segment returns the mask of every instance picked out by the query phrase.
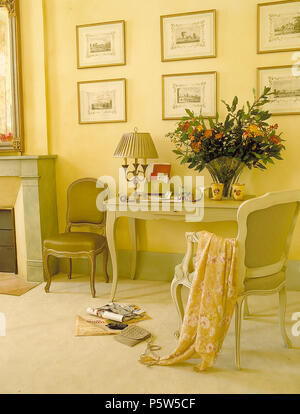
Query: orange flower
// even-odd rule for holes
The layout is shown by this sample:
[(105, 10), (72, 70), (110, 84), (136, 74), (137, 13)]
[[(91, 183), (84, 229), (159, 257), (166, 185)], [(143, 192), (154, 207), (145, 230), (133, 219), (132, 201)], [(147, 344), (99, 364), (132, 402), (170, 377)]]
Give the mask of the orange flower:
[(205, 130), (204, 135), (205, 138), (210, 138), (212, 136), (213, 132), (213, 130), (211, 129), (207, 129), (209, 130)]
[(275, 135), (271, 137), (270, 136), (270, 141), (275, 144), (279, 145), (281, 142), (281, 140), (279, 136)]
[(190, 123), (186, 121), (184, 124), (180, 124), (179, 126), (182, 130), (183, 131), (185, 132), (189, 129)]
[(224, 133), (219, 133), (215, 135), (215, 139), (222, 139), (224, 135)]
[(247, 130), (249, 134), (250, 133), (253, 137), (255, 137), (259, 136), (263, 134), (262, 132), (257, 125), (256, 125), (253, 124), (249, 126)]
[(193, 141), (197, 138), (194, 136), (194, 132), (193, 132), (189, 134), (189, 138), (192, 142)]
[(204, 129), (202, 125), (198, 125), (200, 126), (197, 126), (196, 130), (199, 132), (200, 132)]
[(199, 152), (201, 148), (201, 142), (192, 142), (191, 146), (194, 152)]

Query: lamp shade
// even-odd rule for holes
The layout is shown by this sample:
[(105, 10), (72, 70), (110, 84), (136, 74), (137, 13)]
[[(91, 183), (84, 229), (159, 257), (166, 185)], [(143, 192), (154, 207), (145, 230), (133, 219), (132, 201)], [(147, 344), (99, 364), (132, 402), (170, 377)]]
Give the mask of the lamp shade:
[(114, 157), (131, 158), (138, 159), (136, 158), (153, 159), (158, 158), (158, 154), (151, 136), (150, 133), (141, 133), (136, 130), (131, 133), (124, 133), (114, 153)]

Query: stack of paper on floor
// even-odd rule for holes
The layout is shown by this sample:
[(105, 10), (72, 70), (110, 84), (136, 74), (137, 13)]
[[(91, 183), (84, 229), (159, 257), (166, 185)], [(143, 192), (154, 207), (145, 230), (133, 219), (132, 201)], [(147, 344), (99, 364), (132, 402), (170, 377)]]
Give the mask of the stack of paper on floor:
[(112, 330), (108, 328), (105, 326), (106, 322), (102, 319), (85, 319), (81, 316), (77, 316), (76, 319), (75, 336), (94, 336), (111, 335), (115, 335), (119, 333), (121, 331), (117, 330)]
[(127, 324), (133, 324), (151, 318), (144, 310), (135, 305), (110, 303), (99, 308), (88, 308), (87, 313), (93, 316), (93, 319), (86, 319), (80, 316), (77, 316), (76, 321), (75, 336), (92, 336), (115, 335), (121, 332), (120, 330), (110, 329), (106, 325), (111, 322), (123, 322)]
[(123, 322), (127, 324), (135, 323), (143, 320), (150, 319), (150, 317), (144, 310), (133, 304), (128, 305), (128, 304), (110, 303), (98, 308), (88, 308), (87, 311), (88, 314), (104, 319), (108, 323), (111, 321), (119, 322)]

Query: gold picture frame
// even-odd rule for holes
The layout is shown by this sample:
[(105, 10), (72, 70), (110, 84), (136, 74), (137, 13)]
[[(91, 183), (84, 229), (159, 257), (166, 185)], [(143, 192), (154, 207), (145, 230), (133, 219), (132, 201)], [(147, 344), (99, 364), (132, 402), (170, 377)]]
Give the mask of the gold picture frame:
[[(216, 71), (209, 71), (205, 72), (182, 73), (176, 74), (166, 74), (162, 75), (162, 120), (179, 120), (186, 115), (185, 109), (189, 109), (195, 112), (195, 111), (199, 110), (197, 100), (205, 99), (205, 96), (213, 89), (214, 94), (210, 97), (206, 97), (206, 103), (210, 103), (210, 113), (202, 114), (204, 118), (216, 118), (217, 113), (218, 85), (218, 75)], [(190, 78), (202, 78), (201, 87), (193, 85), (193, 83), (187, 80), (188, 76)], [(186, 83), (181, 83), (177, 84), (168, 82), (173, 77), (175, 82), (177, 77), (177, 82), (182, 82), (182, 78), (186, 79)], [(212, 88), (209, 89), (204, 82), (208, 82), (210, 77), (210, 80)], [(195, 95), (187, 96), (194, 89), (195, 91)], [(181, 97), (181, 92), (186, 99), (186, 103)], [(172, 98), (168, 97), (171, 89)]]
[[(264, 86), (271, 86), (261, 82), (261, 71), (269, 71), (270, 75), (275, 73), (280, 70), (283, 75), (285, 71), (291, 70), (291, 78), (295, 83), (295, 77), (292, 72), (294, 67), (293, 65), (283, 65), (279, 66), (257, 67), (257, 94), (260, 95)], [(281, 111), (278, 103), (279, 108), (278, 112), (274, 111), (276, 104), (273, 102), (273, 111), (271, 104), (264, 107), (270, 111), (274, 116), (293, 115), (300, 115), (300, 92), (299, 95), (299, 104), (298, 108), (294, 111)], [(287, 99), (288, 97), (288, 91), (286, 88), (281, 94), (282, 96), (281, 100), (287, 100), (282, 103), (282, 106), (287, 107), (288, 103)], [(300, 75), (297, 76), (299, 85), (299, 92), (300, 90)], [(290, 90), (294, 92), (294, 84), (291, 84)], [(277, 89), (277, 94), (280, 100), (280, 89)], [(280, 79), (276, 78), (275, 81), (280, 85)], [(284, 81), (285, 83), (287, 89), (287, 81), (286, 77)]]
[[(78, 103), (78, 118), (79, 124), (115, 123), (127, 122), (127, 83), (125, 78), (119, 78), (115, 79), (111, 79), (87, 81), (82, 81), (77, 83)], [(114, 83), (116, 88), (118, 83), (119, 85), (119, 94), (117, 89), (114, 90)], [(101, 90), (100, 86), (106, 84), (108, 85)], [(110, 83), (110, 89), (107, 88)], [(98, 88), (94, 85), (99, 85)]]
[[(257, 4), (257, 54), (274, 53), (296, 51), (300, 50), (300, 34), (295, 34), (297, 46), (283, 47), (284, 42), (279, 39), (278, 41), (279, 45), (273, 49), (269, 44), (269, 49), (266, 45), (264, 49), (262, 49), (263, 38), (265, 43), (271, 43), (271, 41), (276, 41), (274, 33), (269, 33), (268, 37), (270, 41), (266, 40), (267, 36), (262, 32), (262, 28), (269, 28), (269, 24), (263, 24), (263, 20), (262, 15), (263, 10), (269, 8), (271, 13), (271, 9), (277, 9), (286, 5), (292, 9), (294, 4), (299, 3), (299, 9), (300, 7), (300, 0), (282, 0), (282, 1), (262, 3)], [(272, 19), (272, 25), (274, 32), (278, 31), (280, 28), (276, 29), (276, 19), (279, 24), (280, 15), (272, 13), (267, 17), (269, 18), (264, 20), (268, 20)], [(283, 34), (287, 36), (293, 33), (284, 33), (284, 23), (288, 19), (287, 15), (286, 17), (282, 18), (282, 28)], [(300, 17), (300, 11), (299, 14)]]
[[(127, 65), (126, 64), (126, 37), (125, 20), (119, 20), (113, 21), (81, 25), (76, 25), (76, 37), (77, 59), (77, 68), (80, 69)], [(105, 33), (105, 28), (110, 31)]]
[(20, 16), (19, 0), (0, 0), (0, 7), (7, 9), (8, 19), (8, 28), (3, 28), (8, 34), (8, 41), (9, 55), (11, 60), (10, 63), (10, 74), (11, 96), (11, 101), (10, 105), (11, 109), (11, 133), (13, 137), (9, 142), (0, 142), (0, 152), (17, 152), (24, 153), (24, 124), (22, 92), (22, 79), (21, 54)]
[[(172, 14), (160, 16), (161, 53), (161, 62), (198, 59), (215, 58), (216, 56), (217, 41), (216, 36), (216, 9), (209, 10)], [(208, 15), (206, 21), (206, 25), (210, 19), (211, 26), (210, 29), (210, 38), (207, 39), (210, 46), (208, 51), (206, 52), (200, 35), (200, 30), (202, 30), (202, 37), (206, 35), (203, 27), (204, 23), (198, 24), (192, 21), (194, 16), (200, 15), (203, 19), (204, 14)], [(171, 34), (171, 31), (180, 31), (179, 27), (171, 29), (167, 27), (168, 20), (172, 21), (173, 20), (178, 22), (176, 26), (180, 26), (185, 28), (186, 32), (181, 31), (181, 40), (176, 38), (176, 33)], [(167, 55), (167, 49), (169, 37), (173, 38), (173, 58), (169, 51), (169, 58)], [(186, 49), (186, 56), (185, 54), (180, 55), (180, 50), (184, 48), (185, 42), (189, 46), (185, 48), (190, 49), (189, 53)], [(199, 31), (199, 35), (192, 30), (193, 29), (192, 25), (198, 25), (197, 30)], [(183, 33), (189, 32), (191, 33), (193, 31), (192, 35), (183, 36)], [(194, 55), (191, 53), (194, 46)], [(175, 38), (175, 47), (174, 44), (174, 36)], [(202, 49), (202, 55), (201, 52), (201, 47)]]

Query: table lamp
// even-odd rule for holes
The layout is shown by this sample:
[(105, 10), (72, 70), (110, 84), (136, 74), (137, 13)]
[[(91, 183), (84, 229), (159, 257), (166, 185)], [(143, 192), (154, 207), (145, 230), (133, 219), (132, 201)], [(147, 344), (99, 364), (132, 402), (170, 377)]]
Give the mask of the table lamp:
[[(133, 183), (136, 191), (138, 183), (144, 181), (146, 175), (146, 171), (148, 166), (147, 159), (154, 159), (158, 158), (158, 154), (151, 136), (150, 133), (140, 133), (136, 127), (133, 132), (123, 134), (123, 135), (115, 151), (114, 156), (115, 157), (123, 158), (123, 162), (122, 166), (125, 172), (126, 180)], [(128, 159), (134, 159), (133, 165), (133, 169), (129, 170)], [(142, 162), (138, 163), (138, 159), (142, 159)]]

